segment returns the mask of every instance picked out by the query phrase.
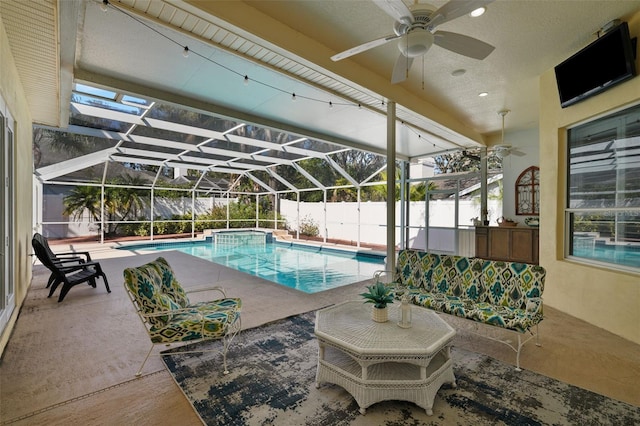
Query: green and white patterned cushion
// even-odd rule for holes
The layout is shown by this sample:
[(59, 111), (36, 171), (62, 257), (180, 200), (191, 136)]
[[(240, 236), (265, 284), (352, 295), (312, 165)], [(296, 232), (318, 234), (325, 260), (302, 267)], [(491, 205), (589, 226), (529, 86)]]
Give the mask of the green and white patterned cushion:
[[(135, 268), (128, 268), (123, 271), (126, 284), (145, 314), (174, 310), (180, 308), (171, 298), (162, 291), (160, 274), (153, 267), (148, 264)], [(151, 317), (148, 320), (151, 325), (161, 325), (165, 324), (171, 319), (171, 315)]]
[(224, 308), (211, 310), (207, 311), (202, 309), (194, 308), (194, 309), (176, 314), (171, 321), (163, 325), (155, 325), (150, 328), (149, 332), (152, 343), (166, 343), (180, 341), (187, 341), (203, 339), (212, 339), (219, 338), (225, 335), (229, 325), (234, 323), (238, 319), (240, 314), (237, 310)]
[(399, 273), (395, 280), (406, 286), (423, 288), (427, 290), (431, 290), (431, 257), (426, 253), (414, 250), (402, 250), (399, 255), (397, 266)]
[(495, 305), (506, 306), (519, 309), (527, 309), (527, 300), (536, 297), (541, 297), (544, 289), (544, 280), (546, 272), (541, 266), (514, 262), (488, 261), (486, 259), (483, 269), (483, 280), (487, 286), (487, 293), (485, 299), (481, 300)]
[[(409, 286), (408, 291), (410, 302), (416, 305), (485, 323), (522, 332), (539, 323), (543, 318), (543, 305), (541, 296), (543, 291), (546, 272), (542, 266), (512, 262), (503, 262), (457, 256), (425, 253), (414, 250), (402, 250), (399, 255), (398, 268), (398, 281)], [(399, 291), (394, 290), (396, 299), (400, 297)], [(416, 274), (423, 274), (421, 278)]]
[(216, 300), (190, 304), (185, 291), (180, 285), (167, 261), (161, 256), (154, 261), (135, 268), (128, 268), (124, 270), (125, 283), (136, 299), (144, 314), (150, 315), (154, 313), (181, 310), (175, 314), (146, 317), (151, 326), (150, 333), (154, 342), (184, 341), (210, 337), (215, 338), (226, 330), (226, 324), (231, 324), (239, 317), (242, 304), (240, 298), (225, 298)]
[(439, 293), (459, 297), (463, 295), (468, 298), (475, 300), (486, 292), (482, 282), (482, 260), (460, 256), (431, 254), (432, 260), (432, 278), (433, 286)]
[(159, 257), (149, 265), (156, 269), (162, 278), (162, 282), (163, 292), (173, 299), (174, 302), (183, 308), (189, 306), (190, 302), (186, 293), (175, 277), (174, 272), (164, 257)]

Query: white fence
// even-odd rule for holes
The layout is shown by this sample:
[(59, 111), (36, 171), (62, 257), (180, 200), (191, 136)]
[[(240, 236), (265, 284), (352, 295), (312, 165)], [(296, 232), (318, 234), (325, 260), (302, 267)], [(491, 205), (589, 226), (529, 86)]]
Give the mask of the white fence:
[[(282, 199), (280, 203), (280, 211), (290, 230), (297, 231), (303, 223), (313, 223), (318, 229), (321, 237), (359, 243), (386, 245), (386, 212), (387, 206), (385, 202), (326, 202), (299, 202)], [(431, 201), (428, 206), (425, 202), (411, 202), (409, 206), (407, 247), (434, 250), (440, 252), (472, 256), (475, 251), (475, 238), (471, 219), (480, 216), (478, 200), (472, 199), (459, 200), (456, 221), (456, 199), (450, 199)], [(63, 194), (46, 194), (45, 198), (45, 215), (43, 222), (48, 223), (46, 231), (48, 237), (63, 237), (95, 235), (98, 228), (86, 214), (78, 221), (61, 216)], [(192, 198), (173, 199), (158, 198), (154, 200), (154, 216), (167, 218), (175, 214), (185, 214), (192, 210)], [(226, 205), (227, 198), (202, 197), (195, 199), (195, 211), (197, 215), (209, 213), (214, 205)], [(489, 215), (493, 220), (502, 215), (502, 200), (489, 200)], [(396, 203), (396, 244), (401, 242), (401, 216), (400, 203)], [(150, 211), (144, 211), (143, 216), (150, 220)], [(426, 219), (428, 210), (428, 226)]]
[[(317, 203), (300, 202), (299, 206), (294, 200), (280, 200), (280, 214), (285, 218), (290, 229), (296, 231), (305, 223), (311, 223), (317, 226), (321, 237), (348, 241), (382, 245), (386, 245), (386, 212), (387, 206), (385, 202), (361, 202)], [(480, 216), (479, 205), (476, 200), (458, 200), (457, 222), (456, 217), (455, 199), (431, 201), (428, 207), (428, 228), (426, 223), (427, 207), (426, 202), (411, 202), (409, 206), (409, 226), (408, 246), (414, 248), (436, 250), (440, 252), (455, 253), (463, 255), (472, 255), (475, 251), (475, 243), (472, 219)], [(501, 200), (488, 200), (489, 216), (494, 219), (501, 216), (502, 206)], [(401, 216), (400, 204), (396, 202), (396, 244), (401, 242), (400, 228)]]

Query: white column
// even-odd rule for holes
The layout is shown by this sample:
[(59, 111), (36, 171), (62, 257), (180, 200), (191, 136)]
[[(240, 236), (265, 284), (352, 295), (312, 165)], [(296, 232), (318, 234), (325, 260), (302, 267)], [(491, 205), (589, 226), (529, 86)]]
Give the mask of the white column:
[(396, 103), (390, 100), (387, 104), (387, 268), (392, 271), (395, 270), (395, 177), (396, 173), (395, 162), (396, 151), (395, 147), (396, 139)]

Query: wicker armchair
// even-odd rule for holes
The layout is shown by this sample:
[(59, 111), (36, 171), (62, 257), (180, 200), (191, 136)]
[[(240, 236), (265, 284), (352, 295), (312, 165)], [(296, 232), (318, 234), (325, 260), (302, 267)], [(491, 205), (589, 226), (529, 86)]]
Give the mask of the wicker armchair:
[[(141, 266), (124, 270), (124, 286), (150, 338), (152, 345), (135, 376), (140, 376), (147, 360), (156, 344), (193, 343), (208, 340), (222, 339), (223, 374), (228, 374), (226, 358), (229, 345), (241, 328), (241, 320), (240, 316), (241, 302), (240, 298), (227, 298), (224, 289), (220, 287), (201, 288), (193, 291), (204, 291), (213, 290), (219, 292), (222, 297), (213, 301), (191, 304), (185, 291), (176, 279), (173, 271), (165, 259), (160, 257), (154, 261)], [(172, 351), (172, 353), (205, 352), (205, 349)]]

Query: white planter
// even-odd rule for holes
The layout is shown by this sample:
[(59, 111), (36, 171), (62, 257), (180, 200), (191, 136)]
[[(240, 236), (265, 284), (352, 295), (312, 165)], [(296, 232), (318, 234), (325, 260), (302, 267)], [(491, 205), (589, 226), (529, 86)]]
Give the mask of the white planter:
[(388, 321), (388, 309), (387, 307), (383, 308), (378, 308), (374, 307), (372, 307), (372, 317), (373, 321), (383, 323)]

